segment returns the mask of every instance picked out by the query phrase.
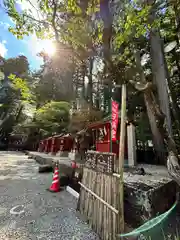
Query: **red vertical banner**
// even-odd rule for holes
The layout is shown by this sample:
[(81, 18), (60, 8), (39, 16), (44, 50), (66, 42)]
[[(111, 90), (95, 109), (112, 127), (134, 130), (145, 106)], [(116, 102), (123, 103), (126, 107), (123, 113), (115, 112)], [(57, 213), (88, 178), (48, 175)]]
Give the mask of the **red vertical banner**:
[(118, 106), (119, 106), (117, 102), (116, 101), (112, 101), (112, 116), (111, 127), (112, 137), (112, 141), (116, 141), (117, 140), (116, 135), (117, 135), (118, 119)]

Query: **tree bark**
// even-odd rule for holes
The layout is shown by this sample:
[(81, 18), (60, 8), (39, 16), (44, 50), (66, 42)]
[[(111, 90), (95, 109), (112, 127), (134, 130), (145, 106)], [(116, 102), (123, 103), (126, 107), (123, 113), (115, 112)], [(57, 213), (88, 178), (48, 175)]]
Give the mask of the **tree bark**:
[(144, 72), (141, 65), (140, 58), (140, 51), (137, 49), (135, 49), (135, 53), (134, 54), (138, 71), (139, 71), (140, 77), (140, 83), (136, 83), (134, 84), (135, 88), (139, 91), (142, 91), (144, 95), (144, 99), (146, 107), (150, 125), (153, 138), (153, 144), (157, 157), (157, 161), (162, 164), (163, 163), (164, 165), (165, 161), (165, 147), (161, 131), (160, 130), (158, 124), (161, 113), (157, 106), (156, 100), (152, 91), (152, 83), (146, 82)]
[[(167, 89), (169, 97), (170, 107), (171, 105), (172, 114), (174, 118), (175, 124), (177, 131), (177, 132), (180, 137), (180, 110), (178, 105), (177, 100), (175, 96), (175, 92), (173, 90), (171, 81), (170, 76), (168, 69), (168, 67), (166, 61), (164, 50), (165, 49), (162, 49), (165, 63), (165, 68), (167, 79)], [(175, 50), (174, 52), (176, 53)], [(178, 62), (177, 63), (178, 65)]]
[(92, 108), (93, 106), (93, 82), (92, 78), (93, 64), (94, 60), (93, 62), (93, 58), (90, 58), (89, 63), (89, 79), (88, 77), (89, 81), (88, 85), (89, 99), (89, 103)]
[(110, 49), (112, 34), (112, 22), (113, 20), (111, 12), (109, 6), (110, 0), (100, 0), (100, 12), (101, 18), (103, 22), (103, 35), (102, 39), (103, 45), (103, 50), (104, 58), (105, 62), (106, 70), (110, 67), (111, 67), (111, 56)]
[(82, 80), (82, 96), (81, 96), (84, 100), (85, 98), (85, 77), (87, 73), (87, 67), (85, 62), (83, 62), (81, 68), (81, 72), (82, 76), (81, 74)]
[(166, 122), (169, 134), (172, 136), (172, 127), (170, 110), (169, 99), (167, 81), (167, 77), (165, 64), (166, 64), (164, 57), (162, 46), (162, 42), (161, 40), (159, 31), (155, 29), (154, 28), (151, 32), (150, 37), (151, 48), (152, 66), (153, 79), (157, 87), (158, 97), (161, 110), (165, 115), (165, 122)]
[[(173, 0), (175, 1), (172, 1), (172, 3), (174, 10), (175, 14), (175, 18), (176, 22), (175, 22), (177, 30), (178, 41), (179, 39), (180, 41), (180, 19), (179, 12), (180, 6), (180, 2), (177, 1), (177, 0)], [(179, 44), (179, 41), (178, 42)]]
[(153, 143), (155, 151), (155, 153), (157, 157), (156, 162), (160, 164), (164, 164), (165, 162), (166, 155), (164, 143), (163, 138), (159, 129), (157, 125), (157, 118), (153, 109), (154, 104), (155, 104), (151, 96), (151, 92), (144, 92), (144, 99), (147, 111), (148, 116), (151, 129), (153, 138)]

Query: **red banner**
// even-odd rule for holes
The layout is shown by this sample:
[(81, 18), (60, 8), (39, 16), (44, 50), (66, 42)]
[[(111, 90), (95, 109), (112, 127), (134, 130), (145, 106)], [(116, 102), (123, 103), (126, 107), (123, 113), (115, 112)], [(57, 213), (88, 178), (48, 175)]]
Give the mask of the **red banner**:
[(112, 118), (111, 127), (112, 137), (112, 141), (116, 141), (117, 140), (116, 135), (117, 135), (118, 119), (118, 103), (114, 101), (112, 101)]

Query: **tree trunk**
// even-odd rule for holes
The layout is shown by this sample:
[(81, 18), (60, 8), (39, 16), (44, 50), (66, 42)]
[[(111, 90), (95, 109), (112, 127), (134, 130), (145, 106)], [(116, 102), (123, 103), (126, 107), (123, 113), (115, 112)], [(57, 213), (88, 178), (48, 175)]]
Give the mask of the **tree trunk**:
[(89, 103), (92, 108), (93, 106), (93, 82), (92, 78), (93, 66), (94, 59), (92, 58), (90, 58), (89, 63), (89, 79), (88, 77), (89, 81), (88, 86), (89, 99)]
[(169, 100), (168, 90), (167, 81), (167, 77), (165, 64), (166, 64), (164, 57), (162, 45), (162, 41), (161, 40), (159, 30), (158, 32), (155, 28), (151, 31), (150, 38), (151, 47), (152, 67), (153, 79), (157, 87), (158, 97), (161, 111), (162, 111), (165, 116), (165, 122), (167, 125), (168, 131), (170, 135), (171, 137), (172, 135), (172, 129), (171, 118)]
[(17, 123), (18, 122), (21, 115), (22, 113), (22, 109), (23, 111), (24, 106), (21, 104), (19, 108), (15, 117), (15, 123)]
[(154, 104), (155, 104), (151, 96), (151, 93), (149, 92), (144, 92), (144, 99), (147, 111), (148, 116), (151, 129), (153, 137), (153, 143), (155, 151), (157, 157), (156, 162), (159, 164), (164, 164), (166, 156), (164, 143), (163, 138), (159, 129), (157, 125), (157, 118), (153, 109)]
[(85, 62), (83, 62), (81, 67), (81, 71), (82, 83), (82, 94), (81, 96), (84, 100), (85, 98), (85, 78), (87, 71), (87, 67)]
[(163, 51), (164, 58), (165, 64), (165, 68), (167, 79), (167, 86), (169, 98), (170, 105), (172, 110), (172, 114), (174, 118), (175, 124), (177, 131), (177, 132), (180, 137), (180, 115), (179, 110), (180, 110), (178, 105), (177, 100), (175, 96), (175, 92), (173, 90), (171, 81), (170, 76), (168, 69), (167, 63), (166, 62), (164, 50)]
[(111, 66), (111, 56), (110, 49), (112, 34), (112, 26), (113, 18), (110, 10), (109, 3), (110, 5), (110, 0), (100, 0), (100, 12), (101, 18), (103, 22), (103, 35), (102, 39), (103, 45), (103, 51), (106, 68), (106, 69)]
[(177, 101), (175, 94), (171, 86), (170, 78), (169, 80), (168, 78), (169, 82), (169, 87), (168, 91), (170, 103), (171, 104), (172, 114), (174, 118), (175, 128), (176, 126), (176, 132), (180, 138), (180, 111)]
[[(177, 35), (179, 40), (180, 40), (180, 16), (179, 16), (180, 2), (179, 4), (177, 0), (176, 0), (172, 1), (172, 2), (174, 9), (176, 22), (175, 22), (177, 29)], [(179, 43), (179, 41), (177, 42)]]
[(158, 126), (158, 122), (159, 120), (157, 114), (157, 109), (158, 111), (156, 100), (151, 89), (147, 86), (151, 83), (147, 83), (145, 77), (144, 72), (141, 65), (140, 56), (140, 51), (135, 47), (135, 51), (134, 55), (135, 57), (136, 63), (140, 76), (140, 82), (138, 85), (136, 82), (135, 87), (138, 91), (142, 91), (144, 95), (144, 99), (146, 107), (150, 125), (152, 134), (153, 136), (153, 144), (157, 158), (157, 162), (161, 163), (165, 163), (165, 148), (163, 139), (162, 134)]

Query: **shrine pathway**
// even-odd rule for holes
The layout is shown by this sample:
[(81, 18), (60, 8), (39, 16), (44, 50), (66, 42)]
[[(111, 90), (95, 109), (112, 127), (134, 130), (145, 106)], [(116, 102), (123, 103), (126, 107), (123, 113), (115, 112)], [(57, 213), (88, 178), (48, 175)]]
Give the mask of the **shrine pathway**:
[(20, 240), (36, 240), (34, 239), (49, 240), (53, 239), (60, 240), (84, 240), (88, 239), (95, 240), (99, 240), (98, 236), (93, 232), (77, 212), (75, 211), (77, 202), (68, 192), (64, 191), (57, 193), (51, 193), (46, 190), (50, 185), (52, 180), (52, 174), (38, 174), (38, 164), (33, 160), (21, 153), (17, 152), (0, 152), (0, 239), (7, 240), (17, 239)]

